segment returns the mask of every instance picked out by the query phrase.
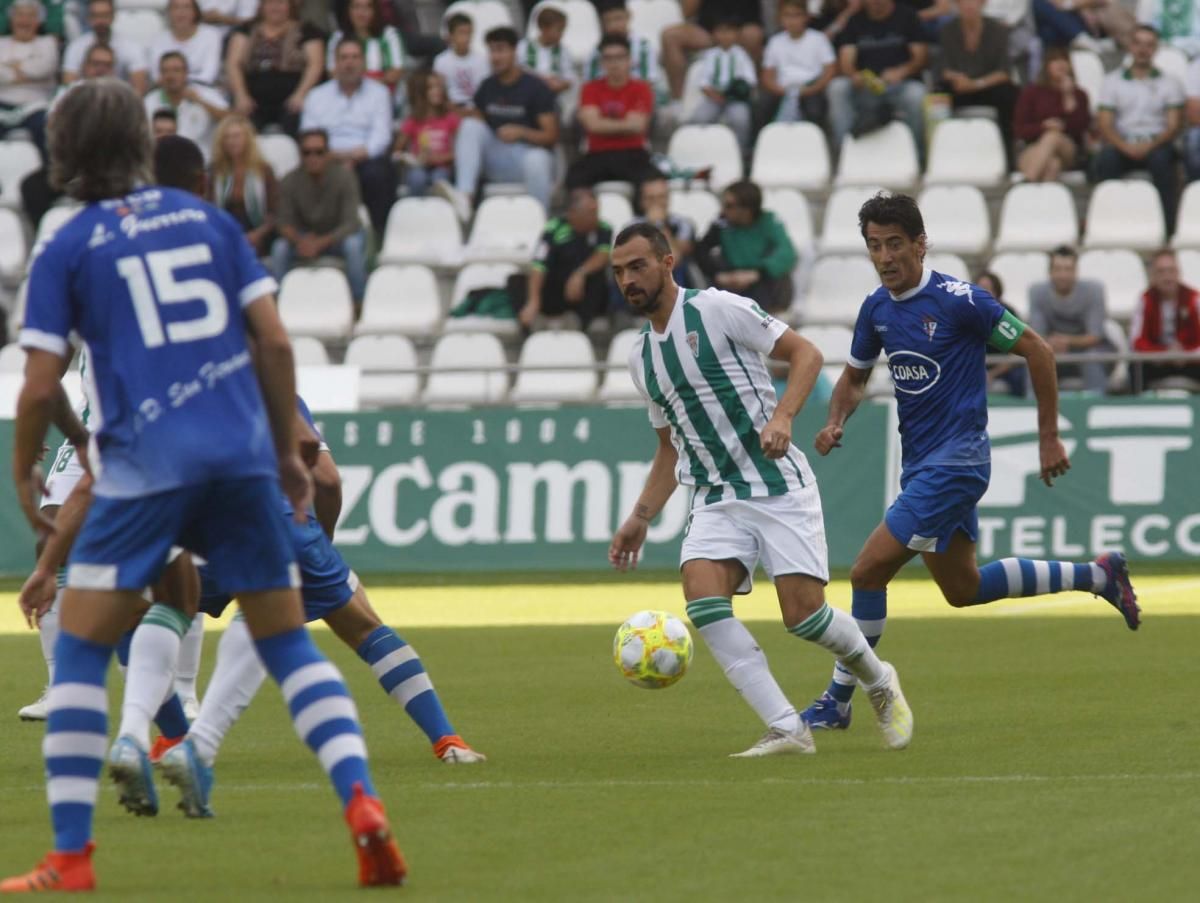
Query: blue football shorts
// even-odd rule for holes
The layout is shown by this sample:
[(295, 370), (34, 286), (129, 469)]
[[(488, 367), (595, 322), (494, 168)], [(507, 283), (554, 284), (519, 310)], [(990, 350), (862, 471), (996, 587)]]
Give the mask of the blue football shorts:
[(932, 465), (902, 476), (900, 494), (885, 513), (885, 522), (892, 535), (904, 546), (917, 552), (945, 552), (956, 531), (962, 531), (974, 542), (978, 537), (978, 518), (976, 506), (988, 488), (990, 477), (990, 464), (954, 466)]

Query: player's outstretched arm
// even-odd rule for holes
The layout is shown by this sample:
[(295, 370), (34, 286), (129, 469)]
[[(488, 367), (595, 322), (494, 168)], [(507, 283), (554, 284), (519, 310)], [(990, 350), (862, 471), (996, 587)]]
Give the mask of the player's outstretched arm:
[(1047, 486), (1051, 486), (1054, 479), (1066, 473), (1070, 468), (1070, 462), (1058, 432), (1058, 398), (1055, 356), (1052, 347), (1035, 331), (1027, 325), (1009, 351), (1026, 359), (1031, 385), (1037, 402), (1040, 464), (1040, 477)]
[(814, 445), (820, 455), (825, 456), (834, 448), (840, 447), (845, 423), (858, 407), (865, 396), (871, 369), (857, 367), (847, 364), (832, 393), (826, 425), (817, 434)]
[(623, 571), (636, 568), (640, 550), (645, 540), (649, 524), (661, 511), (677, 487), (675, 472), (678, 454), (671, 441), (669, 428), (656, 428), (658, 446), (642, 492), (639, 497), (633, 511), (616, 533), (610, 546), (609, 557), (612, 566)]
[(792, 421), (806, 403), (818, 378), (823, 362), (823, 355), (812, 343), (791, 329), (780, 336), (770, 354), (771, 359), (789, 364), (786, 388), (769, 420), (760, 434), (761, 445), (767, 458), (776, 460), (786, 454), (791, 443)]
[(61, 384), (62, 356), (37, 348), (28, 348), (24, 382), (17, 401), (13, 463), (13, 481), (22, 510), (30, 524), (38, 534), (53, 532), (55, 524), (39, 512), (37, 501), (43, 487), (40, 460), (47, 431), (52, 421), (63, 406), (70, 407)]

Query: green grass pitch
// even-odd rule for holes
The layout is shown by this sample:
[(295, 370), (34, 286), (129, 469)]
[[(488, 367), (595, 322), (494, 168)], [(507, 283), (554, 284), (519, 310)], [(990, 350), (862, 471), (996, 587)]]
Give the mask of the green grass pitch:
[[(613, 625), (404, 628), (402, 616), (390, 619), (420, 652), (460, 732), (492, 758), (483, 767), (455, 768), (438, 764), (417, 730), (379, 688), (364, 665), (323, 630), (317, 640), (343, 670), (360, 706), (376, 776), (412, 871), (403, 898), (425, 901), (794, 900), (1158, 900), (1194, 898), (1200, 875), (1196, 844), (1200, 805), (1200, 733), (1196, 725), (1200, 618), (1190, 614), (1153, 617), (1133, 636), (1110, 611), (1109, 617), (917, 618), (894, 620), (884, 643), (885, 656), (897, 664), (917, 721), (914, 745), (901, 753), (883, 751), (868, 708), (858, 709), (850, 732), (817, 736), (818, 756), (745, 761), (726, 758), (755, 740), (761, 729), (702, 647), (682, 683), (657, 693), (626, 686), (610, 660)], [(218, 764), (213, 821), (188, 821), (175, 811), (173, 789), (161, 785), (164, 809), (154, 820), (125, 815), (105, 782), (97, 814), (99, 899), (357, 899), (353, 855), (336, 802), (315, 761), (293, 734), (277, 691), (268, 685), (230, 736)], [(33, 636), (0, 637), (0, 870), (7, 874), (28, 869), (50, 846), (40, 760), (41, 725), (18, 723), (14, 711), (37, 695), (44, 673)], [(766, 621), (750, 624), (793, 702), (806, 703), (828, 680), (829, 657)], [(629, 610), (655, 606), (655, 596), (627, 586)], [(218, 633), (209, 631), (204, 672), (213, 664)], [(488, 587), (466, 589), (487, 605)]]

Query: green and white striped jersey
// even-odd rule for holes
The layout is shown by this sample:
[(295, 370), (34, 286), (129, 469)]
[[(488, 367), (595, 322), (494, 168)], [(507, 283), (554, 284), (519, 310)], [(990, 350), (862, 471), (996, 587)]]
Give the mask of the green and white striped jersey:
[(769, 460), (761, 449), (760, 434), (778, 403), (764, 357), (789, 328), (746, 298), (713, 288), (702, 290), (680, 290), (665, 333), (659, 334), (646, 325), (634, 344), (629, 361), (633, 381), (648, 403), (650, 421), (655, 428), (669, 427), (678, 456), (677, 481), (694, 489), (693, 505), (705, 505), (727, 500), (783, 495), (815, 482), (803, 453), (793, 445), (782, 459)]

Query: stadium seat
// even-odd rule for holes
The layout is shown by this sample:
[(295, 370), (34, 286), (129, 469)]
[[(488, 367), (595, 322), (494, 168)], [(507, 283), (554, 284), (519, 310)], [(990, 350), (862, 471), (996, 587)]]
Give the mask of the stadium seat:
[(454, 14), (463, 14), (471, 18), (474, 26), (472, 37), (472, 50), (486, 56), (487, 50), (485, 35), (491, 28), (514, 25), (507, 4), (498, 0), (456, 0), (446, 8), (441, 18), (443, 35), (445, 35), (445, 21)]
[(743, 172), (741, 153), (732, 130), (721, 124), (707, 125), (683, 125), (676, 129), (669, 142), (667, 155), (677, 169), (713, 167), (709, 181), (710, 187), (718, 192), (731, 183), (742, 178)]
[(934, 128), (930, 144), (925, 179), (926, 185), (947, 184), (961, 184), (983, 187), (998, 185), (1005, 179), (1008, 171), (1003, 141), (998, 127), (993, 121), (983, 118), (962, 118), (943, 121)]
[(396, 202), (391, 209), (379, 258), (381, 262), (398, 264), (415, 263), (431, 266), (456, 267), (461, 263), (463, 250), (461, 228), (453, 208), (448, 201), (437, 197), (406, 198)]
[[(431, 372), (421, 397), (423, 402), (429, 404), (457, 404), (464, 405), (503, 401), (507, 393), (508, 379), (504, 369), (507, 363), (500, 339), (493, 335), (476, 333), (451, 333), (442, 336), (434, 346), (430, 362)], [(461, 372), (437, 372), (448, 369), (460, 370), (468, 367), (479, 369)]]
[(488, 197), (477, 208), (471, 233), (463, 252), (465, 262), (508, 262), (524, 264), (531, 260), (536, 249), (546, 222), (545, 211), (541, 204), (530, 196)]
[(279, 293), (279, 313), (289, 336), (311, 336), (322, 339), (340, 339), (350, 335), (354, 317), (354, 309), (346, 277), (340, 270), (328, 267), (301, 268), (292, 269), (283, 278)]
[(634, 218), (634, 212), (630, 201), (622, 195), (608, 191), (598, 193), (599, 211), (601, 220), (609, 225), (615, 235)]
[(684, 18), (679, 0), (628, 0), (627, 6), (630, 14), (630, 33), (648, 39), (655, 47), (660, 46), (662, 33), (666, 28), (683, 22)]
[(418, 265), (401, 266), (383, 265), (372, 271), (367, 283), (361, 316), (354, 330), (356, 335), (396, 334), (424, 338), (432, 335), (443, 315), (436, 276), (429, 268)]
[(0, 140), (0, 205), (19, 209), (22, 204), (20, 189), (20, 183), (27, 175), (43, 167), (41, 157), (35, 145), (31, 141), (17, 140)]
[(1189, 183), (1184, 190), (1178, 210), (1176, 231), (1171, 241), (1174, 248), (1200, 248), (1200, 181)]
[(697, 241), (703, 237), (712, 223), (720, 214), (720, 202), (714, 194), (702, 188), (683, 189), (675, 188), (670, 191), (670, 208), (671, 212), (690, 220), (695, 228)]
[(1085, 248), (1126, 248), (1141, 251), (1148, 251), (1162, 246), (1166, 239), (1165, 221), (1158, 194), (1151, 183), (1135, 179), (1103, 181), (1094, 187), (1086, 215)]
[(842, 372), (849, 354), (853, 337), (853, 330), (847, 326), (835, 325), (821, 326), (816, 325), (800, 328), (800, 334), (815, 345), (825, 358), (826, 364), (821, 370), (830, 382), (836, 383)]
[(640, 401), (642, 396), (633, 382), (628, 365), (629, 356), (634, 343), (641, 331), (637, 328), (630, 328), (622, 331), (613, 336), (608, 349), (606, 360), (610, 368), (603, 375), (598, 397), (602, 401), (610, 402), (621, 401)]
[(1076, 83), (1088, 97), (1089, 109), (1093, 117), (1098, 109), (1101, 90), (1105, 76), (1104, 63), (1098, 54), (1090, 50), (1080, 49), (1071, 49), (1070, 54), (1071, 63), (1074, 71)]
[(926, 188), (920, 195), (919, 201), (929, 243), (938, 250), (974, 256), (982, 255), (990, 243), (990, 224), (987, 204), (979, 188), (969, 185), (943, 185)]
[(919, 167), (916, 147), (910, 130), (902, 123), (894, 121), (859, 138), (848, 136), (842, 145), (835, 182), (836, 186), (882, 185), (894, 189), (907, 189), (915, 185), (919, 177)]
[(993, 257), (986, 267), (1000, 278), (1004, 291), (1004, 300), (1023, 318), (1028, 317), (1030, 309), (1028, 290), (1033, 284), (1047, 281), (1049, 273), (1049, 255), (1044, 252), (1031, 252), (1004, 252)]
[(141, 47), (148, 47), (166, 28), (163, 14), (153, 9), (117, 9), (112, 25), (112, 33), (114, 37)]
[(567, 24), (562, 40), (562, 44), (572, 60), (578, 65), (586, 62), (602, 37), (599, 17), (595, 8), (589, 0), (544, 0), (535, 5), (531, 11), (527, 22), (526, 35), (529, 39), (535, 39), (538, 33), (536, 22), (538, 13), (547, 6), (558, 8), (567, 16)]
[(577, 368), (593, 364), (595, 360), (591, 342), (584, 333), (572, 330), (536, 332), (526, 340), (521, 350), (519, 362), (522, 369), (518, 372), (510, 399), (517, 403), (540, 402), (566, 402), (590, 400), (595, 394), (597, 386), (597, 373), (590, 369), (528, 370), (523, 368), (561, 366), (567, 368)]
[(0, 347), (0, 373), (23, 373), (25, 367), (26, 351), (14, 342)]
[(683, 92), (680, 101), (676, 122), (686, 123), (694, 112), (703, 97), (702, 89), (708, 72), (708, 68), (702, 59), (696, 58), (689, 66), (686, 72)]
[[(465, 266), (457, 274), (453, 288), (450, 303), (452, 308), (462, 302), (472, 290), (484, 288), (504, 288), (509, 278), (519, 271), (516, 265), (503, 263), (499, 264), (473, 263)], [(444, 332), (486, 332), (505, 337), (516, 337), (519, 333), (519, 325), (515, 319), (503, 319), (491, 317), (468, 316), (447, 318), (443, 325)]]
[(1078, 243), (1079, 231), (1075, 202), (1070, 190), (1061, 183), (1019, 183), (1008, 190), (1003, 201), (994, 249), (999, 252), (1045, 251), (1060, 245), (1074, 245)]
[(145, 9), (156, 10), (165, 16), (168, 5), (168, 0), (117, 0), (116, 7), (119, 10)]
[(967, 266), (965, 261), (958, 254), (942, 252), (929, 252), (925, 259), (925, 264), (930, 270), (963, 280), (971, 279), (975, 273)]
[(756, 139), (750, 178), (765, 190), (772, 188), (791, 188), (814, 192), (824, 191), (829, 184), (831, 165), (825, 135), (817, 125), (807, 122), (792, 123), (772, 123), (763, 128)]
[(865, 254), (865, 246), (858, 222), (859, 209), (870, 197), (883, 190), (878, 186), (857, 186), (836, 189), (830, 196), (825, 207), (823, 225), (819, 242), (820, 251), (824, 254)]
[(1133, 315), (1138, 300), (1149, 284), (1142, 260), (1134, 251), (1127, 249), (1110, 250), (1088, 250), (1080, 255), (1078, 266), (1079, 278), (1100, 281), (1105, 285), (1107, 315), (1114, 319), (1126, 321)]
[(271, 167), (277, 180), (281, 180), (300, 165), (301, 158), (299, 148), (296, 142), (291, 136), (281, 133), (259, 135), (258, 139), (259, 149), (262, 156)]
[(330, 361), (327, 349), (321, 340), (312, 336), (298, 335), (291, 339), (296, 367), (307, 366), (330, 366)]
[(417, 399), (419, 387), (419, 376), (414, 372), (394, 372), (404, 370), (413, 371), (417, 364), (416, 350), (408, 338), (398, 335), (363, 335), (353, 339), (346, 350), (345, 364), (360, 367), (359, 400), (363, 406), (376, 407), (410, 404)]
[(796, 250), (802, 254), (812, 249), (814, 245), (814, 233), (811, 214), (806, 198), (796, 190), (788, 188), (773, 188), (763, 192), (763, 207), (774, 214), (784, 227)]
[(1200, 250), (1186, 249), (1178, 252), (1177, 256), (1181, 279), (1185, 283), (1194, 288), (1200, 287)]
[(82, 205), (73, 203), (69, 204), (58, 204), (46, 211), (38, 225), (35, 237), (35, 247), (51, 238), (61, 227), (83, 209)]
[(16, 211), (0, 207), (0, 279), (13, 286), (19, 283), (24, 274), (28, 252), (24, 223), (20, 215)]
[(879, 286), (879, 279), (872, 264), (866, 256), (849, 256), (835, 255), (818, 258), (810, 275), (806, 300), (802, 309), (804, 313), (803, 324), (818, 324), (852, 325), (856, 321), (861, 304), (869, 293)]

